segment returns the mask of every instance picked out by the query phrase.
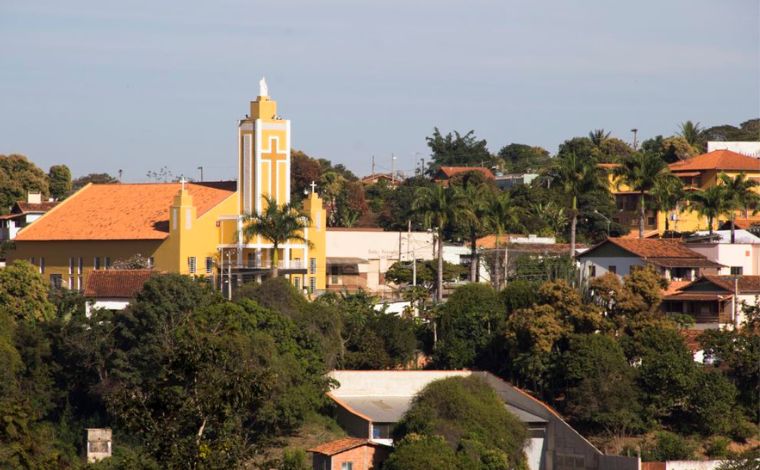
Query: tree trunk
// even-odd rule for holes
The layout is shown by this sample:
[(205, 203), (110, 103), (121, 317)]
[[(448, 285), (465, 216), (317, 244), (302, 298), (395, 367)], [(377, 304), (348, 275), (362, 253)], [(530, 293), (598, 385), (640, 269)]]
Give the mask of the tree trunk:
[(503, 282), (504, 286), (506, 286), (508, 282), (508, 249), (509, 239), (505, 240), (504, 262), (504, 278)]
[(665, 214), (665, 231), (666, 233), (669, 232), (669, 216), (668, 212), (670, 211), (666, 211)]
[(499, 241), (501, 233), (500, 229), (497, 233), (495, 241), (494, 263), (493, 278), (493, 283), (494, 289), (498, 290), (500, 283), (500, 274), (501, 270), (499, 260), (500, 262), (499, 251), (498, 253), (499, 247)]
[(709, 230), (709, 235), (712, 235), (713, 233), (713, 218), (711, 215), (709, 218), (708, 216)]
[(438, 237), (438, 255), (437, 286), (437, 299), (439, 303), (443, 301), (443, 235), (441, 230)]
[(570, 257), (574, 259), (575, 253), (576, 236), (577, 220), (577, 198), (573, 195), (572, 204), (572, 210), (571, 208), (572, 216), (571, 223), (570, 246)]
[(279, 274), (278, 261), (279, 261), (278, 248), (278, 244), (274, 244), (272, 259), (272, 276), (273, 278), (277, 278)]
[(640, 196), (640, 210), (639, 233), (639, 238), (642, 239), (644, 238), (645, 224), (645, 216), (646, 218), (645, 209), (645, 195), (644, 191), (641, 191)]
[(471, 250), (470, 278), (470, 282), (476, 282), (477, 272), (477, 245), (476, 247), (477, 239), (477, 234), (475, 230), (471, 228), (470, 236)]
[(733, 210), (731, 213), (731, 220), (730, 218), (731, 226), (731, 244), (735, 244), (735, 213)]

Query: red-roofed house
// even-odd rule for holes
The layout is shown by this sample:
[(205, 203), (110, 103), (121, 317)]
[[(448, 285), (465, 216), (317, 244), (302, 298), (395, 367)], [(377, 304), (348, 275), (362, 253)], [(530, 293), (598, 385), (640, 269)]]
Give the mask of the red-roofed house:
[(27, 196), (27, 201), (19, 201), (15, 203), (8, 214), (0, 216), (0, 243), (9, 240), (13, 240), (21, 229), (39, 218), (58, 204), (56, 201), (43, 201), (40, 192), (30, 192)]
[(489, 168), (481, 167), (451, 166), (441, 166), (433, 177), (433, 180), (446, 186), (451, 178), (457, 175), (463, 175), (472, 172), (476, 172), (482, 174), (486, 179), (493, 180), (496, 178)]
[(760, 290), (760, 276), (711, 276), (707, 275), (688, 284), (673, 292), (668, 293), (663, 299), (662, 308), (666, 313), (691, 315), (695, 321), (697, 329), (714, 328), (729, 326), (739, 326), (744, 323), (743, 306), (748, 305), (756, 305)]
[(348, 437), (319, 445), (308, 450), (313, 456), (313, 470), (379, 470), (391, 451), (392, 447), (365, 439)]
[(83, 296), (87, 299), (86, 312), (88, 317), (92, 309), (101, 308), (112, 310), (123, 310), (129, 303), (142, 289), (145, 283), (155, 272), (149, 269), (114, 269), (94, 271), (88, 276)]

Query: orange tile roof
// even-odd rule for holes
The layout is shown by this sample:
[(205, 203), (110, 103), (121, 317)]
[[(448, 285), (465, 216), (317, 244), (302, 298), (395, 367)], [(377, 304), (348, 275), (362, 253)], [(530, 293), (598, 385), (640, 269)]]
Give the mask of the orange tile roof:
[(712, 170), (747, 171), (756, 171), (760, 172), (760, 159), (744, 155), (727, 150), (717, 150), (712, 152), (707, 153), (690, 158), (686, 160), (677, 162), (669, 165), (671, 172)]
[(442, 166), (439, 170), (445, 177), (450, 178), (458, 174), (466, 173), (471, 172), (479, 172), (483, 174), (486, 178), (493, 179), (496, 177), (493, 174), (490, 169), (483, 167), (450, 166)]
[(49, 201), (38, 203), (31, 203), (24, 201), (17, 201), (14, 208), (22, 213), (35, 212), (46, 212), (50, 210), (60, 203), (57, 201)]
[[(162, 240), (169, 236), (169, 211), (174, 197), (180, 189), (180, 183), (154, 183), (150, 184), (93, 184), (86, 186), (51, 210), (36, 221), (19, 232), (15, 241), (98, 240)], [(205, 182), (185, 184), (199, 217), (235, 193), (236, 182)]]
[(348, 437), (322, 444), (308, 450), (310, 452), (331, 456), (344, 452), (363, 445), (379, 445), (379, 444), (372, 442), (367, 439)]
[(90, 298), (123, 298), (130, 299), (135, 297), (142, 289), (145, 283), (155, 272), (148, 269), (132, 269), (128, 270), (114, 269), (108, 270), (96, 270), (91, 272), (87, 279), (84, 296)]
[(614, 238), (615, 237), (606, 239), (610, 242), (636, 255), (646, 258), (704, 258), (704, 256), (688, 248), (680, 241), (673, 241), (665, 239), (646, 239)]
[[(749, 218), (738, 218), (734, 221), (736, 228), (742, 229), (746, 230), (750, 228), (754, 225), (760, 225), (760, 217), (753, 217)], [(730, 227), (730, 222), (726, 221), (726, 225)]]
[(673, 295), (679, 292), (683, 288), (692, 283), (692, 281), (670, 281), (667, 289), (663, 290), (662, 293), (663, 296)]

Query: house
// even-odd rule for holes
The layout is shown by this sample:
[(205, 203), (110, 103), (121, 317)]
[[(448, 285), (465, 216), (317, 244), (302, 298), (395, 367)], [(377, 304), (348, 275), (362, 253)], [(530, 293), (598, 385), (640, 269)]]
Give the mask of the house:
[[(743, 172), (748, 178), (756, 179), (760, 178), (760, 159), (729, 150), (714, 150), (704, 154), (670, 164), (669, 170), (683, 182), (687, 191), (703, 190), (720, 183), (718, 174), (725, 173), (732, 178)], [(665, 230), (666, 217), (670, 230), (688, 232), (709, 229), (707, 219), (699, 216), (698, 212), (690, 210), (688, 201), (682, 201), (675, 210), (666, 212), (647, 209), (645, 213), (645, 230), (662, 234)], [(616, 223), (629, 226), (633, 231), (639, 227), (639, 215), (638, 211), (639, 193), (620, 183), (614, 175), (614, 170), (620, 164), (611, 163), (598, 165), (607, 171), (609, 188), (615, 199), (618, 212), (613, 219)], [(651, 199), (645, 196), (646, 207), (653, 207)], [(737, 211), (737, 217), (743, 217), (742, 211)]]
[(728, 150), (745, 155), (757, 158), (760, 158), (760, 141), (707, 141), (707, 153), (718, 150)]
[(386, 284), (385, 274), (396, 261), (433, 260), (433, 232), (386, 232), (379, 228), (345, 228), (331, 227), (326, 230), (326, 262), (327, 274), (326, 285), (328, 291), (347, 291), (351, 292), (361, 289), (381, 295), (392, 295), (396, 290)]
[(391, 436), (392, 429), (409, 408), (414, 397), (432, 381), (452, 377), (478, 376), (491, 386), (504, 401), (506, 408), (528, 427), (529, 437), (525, 450), (530, 470), (546, 470), (554, 468), (565, 468), (564, 463), (571, 462), (568, 468), (633, 470), (638, 468), (638, 459), (604, 455), (571, 427), (552, 408), (523, 391), (487, 372), (462, 370), (456, 371), (355, 371), (337, 370), (327, 374), (340, 385), (327, 394), (336, 405), (337, 421), (351, 437), (388, 445), (393, 443)]
[(441, 166), (436, 172), (433, 177), (433, 181), (444, 185), (448, 185), (449, 180), (456, 175), (463, 175), (472, 172), (476, 172), (482, 174), (486, 179), (493, 180), (496, 178), (490, 169), (483, 167), (450, 166)]
[[(270, 241), (260, 236), (246, 238), (243, 233), (246, 214), (263, 212), (269, 197), (281, 204), (290, 202), (290, 121), (278, 117), (277, 103), (268, 96), (264, 85), (259, 97), (250, 103), (250, 112), (238, 125), (238, 157), (231, 161), (238, 169), (237, 181), (188, 183), (182, 182), (146, 184), (89, 184), (16, 234), (14, 249), (7, 251), (8, 260), (23, 259), (32, 262), (46, 278), (73, 281), (61, 285), (73, 289), (83, 289), (91, 272), (106, 269), (117, 260), (126, 260), (138, 253), (150, 259), (153, 268), (161, 271), (208, 277), (220, 288), (230, 288), (247, 281), (258, 280), (270, 275), (274, 248)], [(309, 243), (290, 242), (278, 247), (279, 271), (295, 286), (318, 292), (325, 289), (325, 240), (326, 216), (321, 199), (313, 189), (303, 202), (303, 209), (311, 221), (303, 234)]]
[(662, 310), (669, 314), (686, 314), (693, 317), (696, 324), (695, 329), (703, 329), (725, 327), (739, 327), (744, 321), (743, 305), (757, 305), (760, 294), (760, 275), (746, 276), (714, 276), (706, 275), (664, 296), (662, 304)]
[(365, 186), (376, 184), (383, 182), (389, 187), (394, 188), (401, 184), (404, 179), (397, 174), (387, 173), (374, 173), (372, 174), (361, 178), (361, 183)]
[(703, 255), (690, 249), (680, 241), (664, 239), (641, 239), (609, 238), (604, 241), (590, 248), (582, 254), (575, 256), (581, 267), (581, 278), (586, 281), (610, 272), (624, 277), (637, 267), (651, 266), (666, 279), (678, 281), (683, 280), (693, 280), (704, 274), (716, 274), (721, 267), (719, 263), (709, 260)]
[(722, 275), (760, 275), (760, 238), (745, 230), (735, 230), (735, 243), (731, 243), (730, 230), (718, 230), (711, 235), (706, 232), (697, 232), (692, 236), (684, 239), (687, 247), (692, 250), (703, 255), (708, 259), (722, 265), (717, 274)]
[(529, 184), (539, 176), (537, 173), (518, 173), (514, 174), (497, 174), (495, 177), (496, 186), (500, 189), (505, 190), (520, 185)]
[[(83, 295), (86, 299), (86, 312), (88, 317), (93, 309), (101, 308), (114, 311), (125, 309), (142, 289), (145, 282), (156, 272), (150, 269), (111, 269), (94, 271), (88, 276)], [(70, 279), (69, 286), (73, 283)]]
[(17, 201), (11, 208), (9, 214), (0, 216), (0, 243), (14, 239), (19, 231), (24, 227), (28, 225), (56, 206), (59, 203), (55, 201), (42, 201), (42, 195), (38, 192), (29, 192), (26, 201)]
[(379, 470), (392, 450), (392, 447), (365, 439), (349, 437), (322, 444), (308, 450), (313, 455), (313, 470)]

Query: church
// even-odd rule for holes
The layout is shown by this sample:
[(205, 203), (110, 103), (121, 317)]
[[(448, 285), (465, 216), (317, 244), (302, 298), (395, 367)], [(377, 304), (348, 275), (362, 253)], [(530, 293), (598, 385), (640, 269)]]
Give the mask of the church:
[(116, 263), (141, 255), (155, 271), (207, 277), (220, 289), (262, 279), (272, 274), (272, 259), (278, 259), (279, 275), (286, 277), (297, 288), (315, 292), (324, 290), (326, 281), (326, 212), (314, 186), (303, 202), (303, 212), (311, 219), (303, 234), (308, 243), (292, 241), (280, 246), (278, 256), (273, 257), (273, 243), (260, 236), (246, 238), (243, 233), (246, 214), (263, 213), (269, 197), (281, 205), (290, 202), (291, 138), (291, 122), (278, 116), (276, 101), (269, 97), (266, 83), (262, 78), (259, 96), (250, 103), (250, 111), (238, 125), (238, 181), (131, 184), (88, 184), (17, 234), (14, 248), (8, 251), (8, 261), (22, 259), (31, 262), (53, 286), (82, 290), (92, 270), (110, 269)]

